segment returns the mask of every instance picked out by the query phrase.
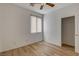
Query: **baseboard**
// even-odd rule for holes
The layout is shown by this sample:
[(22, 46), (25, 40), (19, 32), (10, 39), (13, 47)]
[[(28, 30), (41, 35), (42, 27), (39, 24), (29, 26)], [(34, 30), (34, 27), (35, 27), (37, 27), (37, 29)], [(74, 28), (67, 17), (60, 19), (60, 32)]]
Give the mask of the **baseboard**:
[(57, 43), (57, 44), (47, 40), (44, 40), (44, 41), (57, 46), (61, 47), (61, 44)]

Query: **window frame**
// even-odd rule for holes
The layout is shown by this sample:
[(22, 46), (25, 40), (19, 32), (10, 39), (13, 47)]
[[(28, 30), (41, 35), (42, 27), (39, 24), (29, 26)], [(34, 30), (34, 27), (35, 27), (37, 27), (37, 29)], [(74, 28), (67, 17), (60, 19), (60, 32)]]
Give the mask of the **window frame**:
[[(35, 15), (31, 15), (30, 18), (30, 23), (31, 21), (31, 16), (37, 17), (36, 18), (36, 32), (35, 32), (32, 34), (37, 33), (42, 33), (42, 25), (43, 27), (42, 23), (42, 19), (43, 21), (42, 17), (37, 16)], [(40, 18), (41, 20), (41, 32), (38, 32), (38, 26), (37, 28), (38, 24), (37, 26), (37, 20), (38, 22), (37, 18)], [(33, 32), (31, 31), (30, 31), (31, 33)]]

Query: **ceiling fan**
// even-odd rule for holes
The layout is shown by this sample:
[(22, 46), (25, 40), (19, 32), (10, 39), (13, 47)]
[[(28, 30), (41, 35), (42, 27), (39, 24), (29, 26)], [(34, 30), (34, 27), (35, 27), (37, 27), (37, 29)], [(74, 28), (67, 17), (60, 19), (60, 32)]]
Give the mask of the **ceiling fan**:
[(41, 11), (43, 9), (45, 5), (47, 5), (51, 7), (54, 7), (56, 5), (52, 3), (30, 3), (30, 4), (32, 7), (36, 5), (34, 4), (41, 4), (40, 9)]

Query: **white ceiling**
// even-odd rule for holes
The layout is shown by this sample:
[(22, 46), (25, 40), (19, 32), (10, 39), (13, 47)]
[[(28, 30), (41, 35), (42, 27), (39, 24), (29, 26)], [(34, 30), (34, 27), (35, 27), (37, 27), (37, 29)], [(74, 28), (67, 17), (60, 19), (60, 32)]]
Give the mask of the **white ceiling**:
[(57, 10), (58, 9), (71, 5), (73, 3), (54, 3), (55, 5), (56, 6), (52, 7), (45, 5), (43, 10), (40, 10), (40, 5), (42, 4), (35, 4), (35, 6), (33, 7), (28, 4), (30, 3), (16, 3), (16, 5), (20, 6), (27, 9), (31, 10), (35, 12), (37, 12), (41, 14), (45, 14), (50, 12), (53, 11)]

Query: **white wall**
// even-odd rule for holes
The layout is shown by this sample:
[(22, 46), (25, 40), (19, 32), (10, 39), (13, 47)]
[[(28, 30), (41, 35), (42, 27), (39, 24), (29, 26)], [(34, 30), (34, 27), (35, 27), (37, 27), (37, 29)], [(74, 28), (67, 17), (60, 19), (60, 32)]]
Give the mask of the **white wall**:
[(0, 52), (5, 51), (7, 50), (16, 48), (30, 44), (34, 42), (41, 41), (42, 39), (42, 33), (32, 34), (30, 32), (31, 28), (30, 30), (31, 27), (29, 26), (31, 26), (30, 21), (30, 15), (35, 15), (41, 17), (43, 16), (37, 13), (33, 12), (32, 12), (18, 6), (11, 4), (0, 4)]
[(75, 36), (76, 34), (75, 39), (75, 51), (78, 52), (79, 52), (79, 4), (73, 4), (72, 6), (68, 6), (64, 8), (62, 8), (53, 12), (49, 13), (44, 16), (44, 36), (45, 40), (53, 44), (55, 44), (59, 46), (61, 46), (61, 18), (72, 16), (75, 16)]
[(58, 45), (60, 45), (60, 41), (61, 42), (59, 39), (61, 38), (57, 39), (57, 23), (55, 14), (51, 14), (53, 13), (44, 15), (44, 37), (45, 41)]

